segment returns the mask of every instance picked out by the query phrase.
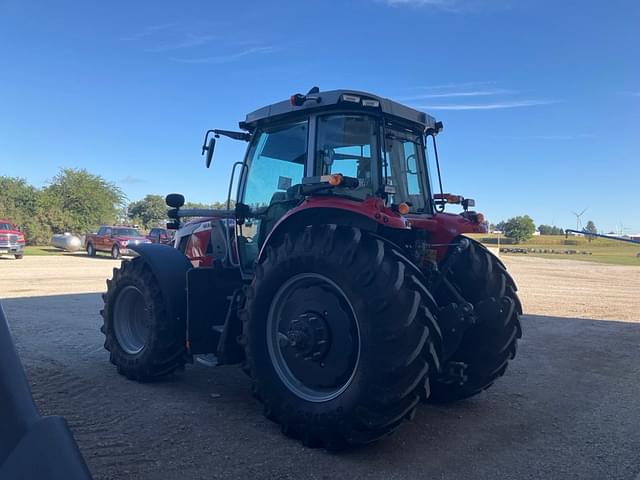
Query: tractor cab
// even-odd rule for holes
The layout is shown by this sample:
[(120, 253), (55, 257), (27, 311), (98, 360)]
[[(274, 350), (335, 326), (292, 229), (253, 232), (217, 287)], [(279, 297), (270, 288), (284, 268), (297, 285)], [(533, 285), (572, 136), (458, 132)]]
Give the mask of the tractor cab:
[[(249, 144), (244, 162), (238, 162), (235, 167), (241, 170), (236, 202), (238, 255), (243, 273), (250, 275), (264, 243), (279, 221), (303, 209), (314, 208), (314, 214), (331, 215), (330, 209), (348, 211), (385, 222), (382, 218), (401, 215), (432, 215), (435, 211), (429, 178), (426, 154), (426, 135), (436, 135), (442, 128), (442, 124), (429, 115), (377, 96), (363, 92), (340, 90), (321, 92), (315, 87), (307, 95), (295, 94), (289, 100), (270, 105), (250, 113), (240, 125), (243, 132), (209, 131), (203, 149), (210, 161), (215, 143), (209, 133), (245, 139)], [(302, 205), (313, 196), (315, 203)]]

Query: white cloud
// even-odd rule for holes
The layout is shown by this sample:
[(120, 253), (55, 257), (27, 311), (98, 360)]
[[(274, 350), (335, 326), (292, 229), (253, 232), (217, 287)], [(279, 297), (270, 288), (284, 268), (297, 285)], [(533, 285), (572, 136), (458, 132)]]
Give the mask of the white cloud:
[(183, 58), (170, 58), (170, 60), (181, 63), (202, 64), (219, 64), (232, 62), (246, 56), (260, 54), (265, 54), (272, 53), (278, 50), (276, 47), (270, 46), (266, 46), (262, 47), (255, 47), (247, 49), (234, 53), (225, 55), (205, 57)]
[(558, 102), (554, 100), (521, 100), (519, 101), (501, 102), (478, 104), (452, 104), (436, 105), (420, 106), (415, 108), (427, 110), (450, 110), (454, 111), (459, 110), (487, 110), (502, 109), (528, 107), (553, 104)]
[(160, 24), (148, 26), (138, 32), (122, 38), (122, 40), (127, 41), (137, 40), (142, 39), (153, 36), (161, 32), (174, 29), (176, 27), (176, 23), (169, 23), (165, 24)]
[(500, 135), (496, 135), (490, 137), (492, 138), (497, 138), (519, 140), (546, 140), (569, 141), (583, 139), (595, 138), (595, 135), (591, 134), (581, 133), (583, 134), (572, 134), (550, 135), (524, 135), (518, 136)]
[(392, 6), (450, 6), (456, 3), (456, 0), (385, 0), (386, 3)]
[(210, 42), (217, 37), (210, 35), (201, 35), (187, 34), (186, 38), (172, 42), (167, 43), (154, 47), (144, 49), (144, 51), (157, 53), (201, 46)]
[(146, 182), (143, 179), (129, 175), (128, 175), (120, 179), (120, 183), (127, 184), (135, 184), (142, 183)]
[(489, 8), (501, 7), (504, 0), (500, 2), (496, 0), (489, 2), (485, 0), (378, 0), (392, 7), (422, 8), (457, 13), (486, 10)]
[(426, 12), (432, 11), (439, 12), (444, 12), (456, 14), (471, 13), (480, 13), (484, 12), (511, 9), (517, 7), (517, 3), (512, 0), (370, 0), (395, 8), (407, 8), (416, 10), (420, 9)]
[(501, 89), (495, 89), (493, 90), (481, 90), (461, 91), (430, 93), (416, 95), (408, 97), (402, 97), (398, 100), (404, 101), (421, 100), (425, 99), (444, 98), (465, 97), (488, 96), (517, 93), (516, 91)]
[(488, 86), (494, 85), (498, 82), (492, 81), (470, 81), (468, 82), (452, 83), (415, 87), (418, 89), (429, 91), (437, 90), (450, 89), (454, 90), (457, 89), (480, 88), (488, 88)]

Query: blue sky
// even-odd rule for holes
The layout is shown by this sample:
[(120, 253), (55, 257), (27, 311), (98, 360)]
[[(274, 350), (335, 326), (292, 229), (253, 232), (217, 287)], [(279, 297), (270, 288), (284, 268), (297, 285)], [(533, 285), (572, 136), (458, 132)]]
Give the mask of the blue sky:
[(492, 221), (527, 213), (538, 223), (575, 227), (573, 212), (588, 208), (583, 220), (592, 219), (601, 230), (640, 232), (640, 33), (640, 1), (431, 0), (355, 0), (348, 2), (210, 2), (126, 1), (92, 2), (0, 0), (0, 174), (23, 177), (41, 187), (62, 167), (83, 167), (119, 184), (132, 201), (148, 193), (183, 192), (190, 200), (203, 202), (225, 199), (230, 165), (242, 157), (243, 145), (225, 138), (218, 143), (214, 168), (205, 171), (199, 149), (206, 128), (234, 128), (247, 112), (318, 84), (321, 89), (350, 88), (370, 91), (421, 108), (446, 124), (439, 142), (445, 190), (475, 198), (479, 209)]

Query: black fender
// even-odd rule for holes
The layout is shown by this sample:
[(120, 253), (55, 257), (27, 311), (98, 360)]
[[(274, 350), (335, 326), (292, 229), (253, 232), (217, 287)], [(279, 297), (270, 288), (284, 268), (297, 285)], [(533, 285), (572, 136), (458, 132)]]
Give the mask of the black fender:
[(257, 264), (261, 262), (264, 256), (265, 248), (273, 238), (278, 236), (279, 233), (301, 228), (309, 225), (332, 224), (342, 225), (355, 227), (365, 231), (376, 232), (378, 228), (378, 223), (365, 215), (342, 209), (326, 207), (317, 207), (313, 208), (305, 208), (285, 217), (280, 221), (276, 225), (273, 229), (267, 236), (260, 250), (257, 260)]
[(0, 303), (0, 426), (0, 478), (6, 480), (39, 478), (76, 480), (91, 479), (91, 475), (68, 426), (64, 418), (55, 416), (41, 417), (37, 412), (23, 368), (15, 348), (4, 312)]
[(154, 244), (143, 244), (141, 245), (131, 245), (127, 248), (135, 251), (138, 255), (151, 269), (158, 282), (170, 318), (177, 318), (186, 321), (187, 317), (187, 273), (193, 266), (186, 256), (178, 250), (168, 245)]

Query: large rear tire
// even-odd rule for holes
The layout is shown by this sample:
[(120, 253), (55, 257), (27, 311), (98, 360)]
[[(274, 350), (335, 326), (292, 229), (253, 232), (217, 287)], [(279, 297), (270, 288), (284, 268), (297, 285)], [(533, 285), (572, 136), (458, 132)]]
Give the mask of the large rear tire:
[(252, 377), (254, 394), (264, 405), (265, 415), (281, 425), (284, 434), (300, 439), (308, 446), (338, 449), (350, 445), (368, 443), (392, 432), (413, 413), (421, 395), (428, 391), (429, 369), (438, 370), (438, 360), (432, 341), (440, 334), (424, 296), (429, 294), (413, 268), (385, 242), (355, 228), (321, 224), (285, 234), (268, 247), (247, 294), (246, 305), (242, 312), (247, 370)]
[(132, 380), (143, 381), (150, 381), (169, 374), (185, 364), (185, 323), (169, 317), (157, 280), (149, 267), (142, 258), (135, 258), (130, 261), (123, 261), (121, 267), (113, 269), (113, 278), (107, 281), (107, 292), (103, 294), (104, 308), (101, 312), (103, 323), (101, 330), (105, 337), (104, 347), (110, 352), (110, 360), (117, 368), (119, 373)]
[[(443, 381), (441, 377), (432, 379), (432, 388), (430, 400), (436, 403), (448, 403), (473, 396), (490, 387), (494, 381), (505, 373), (509, 362), (516, 356), (517, 341), (522, 335), (520, 319), (522, 307), (516, 293), (517, 286), (503, 264), (481, 244), (467, 238), (470, 244), (454, 265), (447, 277), (452, 286), (469, 302), (473, 305), (478, 322), (465, 333), (459, 347), (447, 361), (466, 363), (465, 380), (455, 382)], [(436, 297), (441, 304), (445, 304), (452, 300), (446, 287), (442, 287)]]

